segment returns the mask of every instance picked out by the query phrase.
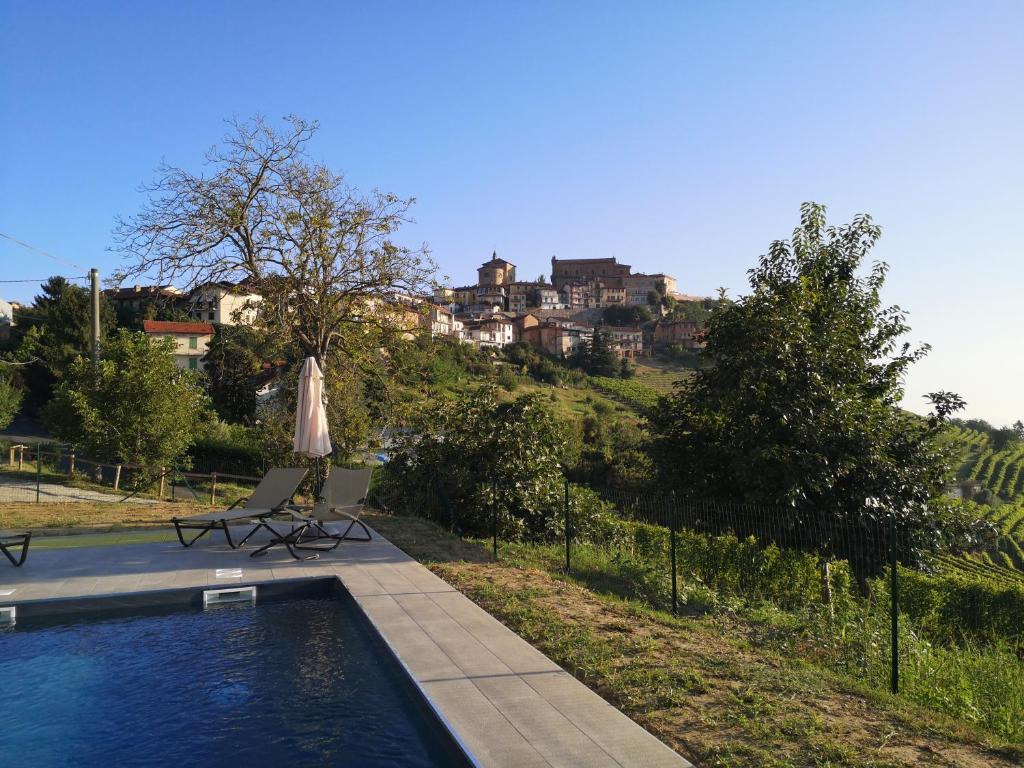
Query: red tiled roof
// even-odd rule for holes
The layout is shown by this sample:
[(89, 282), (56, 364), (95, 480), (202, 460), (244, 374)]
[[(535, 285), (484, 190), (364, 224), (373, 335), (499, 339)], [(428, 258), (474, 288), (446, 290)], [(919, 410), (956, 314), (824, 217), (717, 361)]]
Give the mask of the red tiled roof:
[(144, 331), (149, 334), (177, 334), (210, 335), (214, 334), (214, 326), (209, 323), (181, 322), (163, 321), (145, 320), (143, 323)]

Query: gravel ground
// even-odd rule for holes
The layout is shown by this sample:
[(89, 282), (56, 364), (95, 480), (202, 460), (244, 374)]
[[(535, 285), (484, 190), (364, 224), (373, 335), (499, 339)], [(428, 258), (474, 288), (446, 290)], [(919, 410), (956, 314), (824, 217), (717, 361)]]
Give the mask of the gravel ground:
[[(125, 494), (111, 494), (76, 488), (54, 483), (42, 482), (40, 486), (39, 501), (44, 502), (119, 502)], [(34, 480), (0, 475), (0, 503), (9, 502), (36, 502), (36, 484)], [(151, 500), (136, 497), (129, 501), (133, 503), (155, 503)]]

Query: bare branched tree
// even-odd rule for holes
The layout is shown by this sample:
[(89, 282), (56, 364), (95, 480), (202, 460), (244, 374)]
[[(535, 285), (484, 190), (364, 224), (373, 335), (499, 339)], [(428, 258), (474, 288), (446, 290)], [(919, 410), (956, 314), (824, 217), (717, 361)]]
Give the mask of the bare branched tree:
[(283, 131), (271, 127), (263, 118), (231, 123), (231, 132), (207, 154), (204, 174), (162, 163), (154, 183), (143, 188), (149, 200), (138, 215), (118, 221), (114, 231), (117, 247), (131, 263), (116, 278), (147, 278), (189, 289), (209, 282), (242, 281), (263, 299), (259, 306), (260, 322), (321, 362), (364, 367), (368, 350), (377, 350), (416, 325), (408, 310), (395, 310), (389, 300), (392, 295), (414, 295), (428, 291), (436, 268), (425, 246), (413, 250), (392, 241), (395, 234), (408, 221), (412, 200), (377, 191), (365, 195), (346, 184), (343, 176), (310, 159), (305, 148), (319, 124), (290, 116)]

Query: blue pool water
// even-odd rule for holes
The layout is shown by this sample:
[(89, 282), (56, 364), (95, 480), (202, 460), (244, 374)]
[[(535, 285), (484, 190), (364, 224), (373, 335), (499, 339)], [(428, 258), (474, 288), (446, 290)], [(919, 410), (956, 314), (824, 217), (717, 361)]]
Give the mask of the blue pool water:
[(49, 623), (0, 631), (0, 764), (30, 768), (49, 766), (197, 766), (462, 766), (466, 763), (451, 738), (425, 706), (374, 630), (368, 626), (349, 596), (338, 599), (298, 599), (253, 606), (223, 606), (216, 609)]

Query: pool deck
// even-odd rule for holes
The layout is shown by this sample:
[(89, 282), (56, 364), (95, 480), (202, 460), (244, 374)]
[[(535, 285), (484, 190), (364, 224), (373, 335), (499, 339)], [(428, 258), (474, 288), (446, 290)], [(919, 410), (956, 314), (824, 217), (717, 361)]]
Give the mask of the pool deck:
[(478, 765), (497, 768), (639, 766), (682, 768), (690, 764), (478, 606), (375, 532), (373, 542), (348, 542), (317, 560), (296, 562), (280, 546), (262, 558), (250, 558), (245, 550), (230, 550), (219, 535), (184, 550), (177, 542), (32, 550), (24, 566), (16, 569), (0, 558), (0, 607), (49, 601), (144, 593), (153, 590), (215, 588), (306, 578), (338, 577)]

